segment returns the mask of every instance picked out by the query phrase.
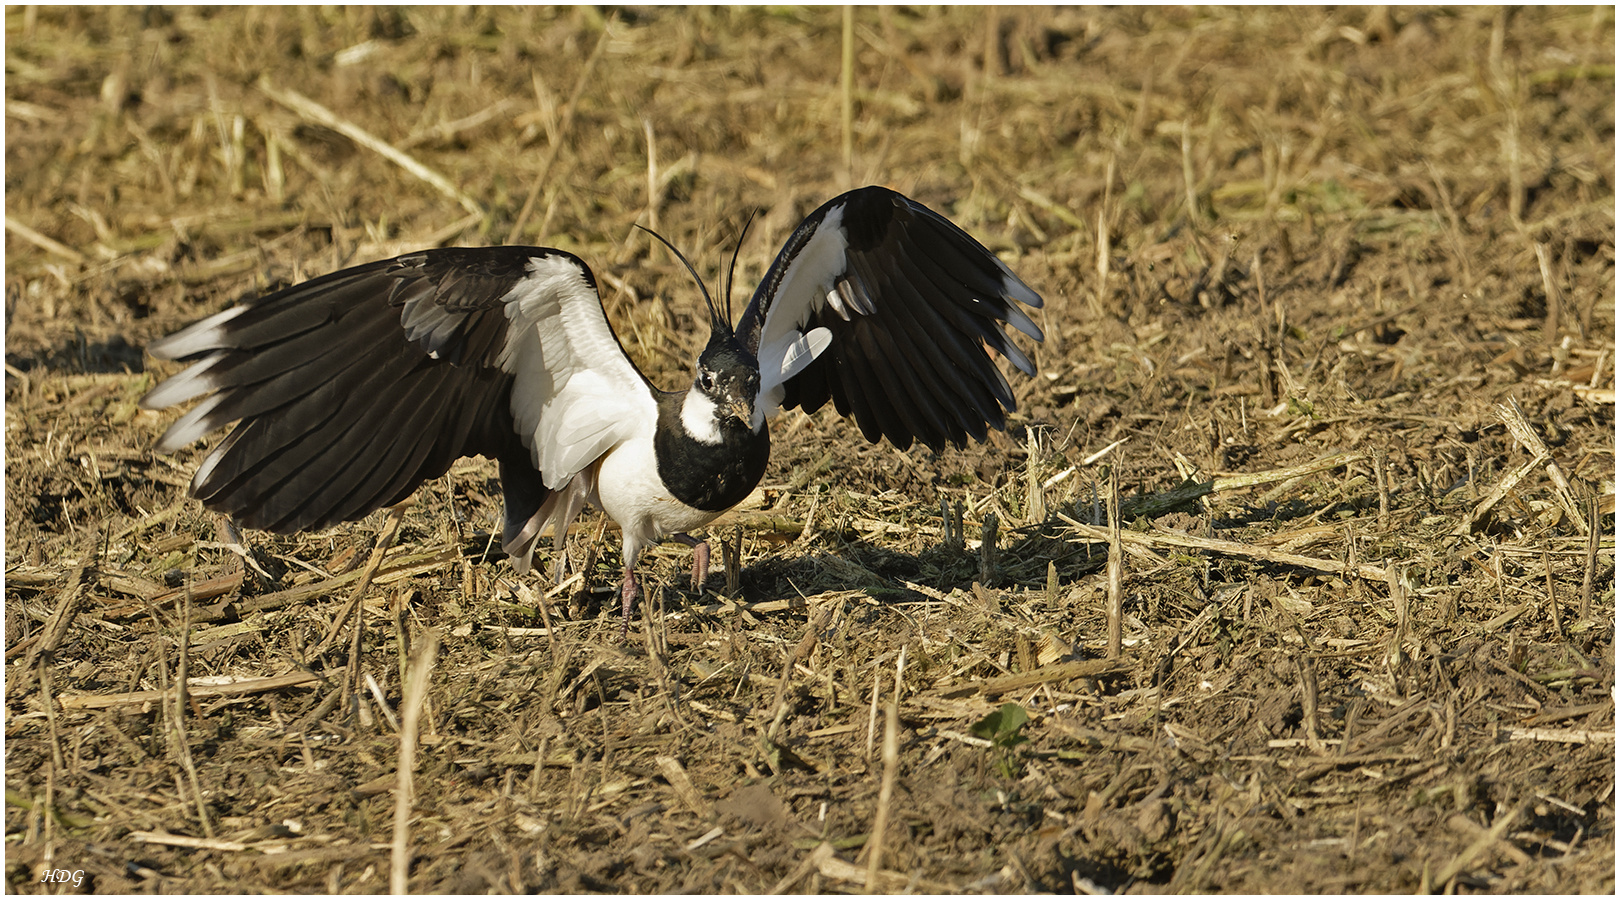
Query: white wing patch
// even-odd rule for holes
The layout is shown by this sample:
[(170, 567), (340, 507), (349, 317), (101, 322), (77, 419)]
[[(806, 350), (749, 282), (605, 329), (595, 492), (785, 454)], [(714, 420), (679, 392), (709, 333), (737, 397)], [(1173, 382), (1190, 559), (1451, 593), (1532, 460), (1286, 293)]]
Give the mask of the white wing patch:
[(760, 401), (768, 415), (775, 415), (785, 394), (784, 383), (802, 371), (831, 344), (831, 333), (824, 327), (802, 332), (812, 315), (828, 305), (845, 320), (849, 320), (852, 310), (835, 285), (835, 278), (847, 269), (846, 252), (848, 245), (842, 230), (843, 205), (828, 211), (787, 269), (763, 323), (758, 354), (761, 376)]
[(529, 276), (516, 284), (505, 298), (509, 326), (507, 342), (498, 361), (501, 367), (516, 377), (511, 404), (517, 427), (548, 487), (557, 491), (614, 446), (655, 427), (658, 412), (652, 394), (613, 336), (599, 297), (578, 265), (563, 257), (536, 257), (528, 263)]
[(781, 380), (785, 381), (800, 373), (831, 344), (832, 336), (830, 330), (824, 327), (817, 327), (793, 340), (782, 355), (781, 372)]
[[(780, 411), (781, 403), (785, 396), (785, 383), (805, 369), (831, 345), (832, 334), (826, 327), (818, 327), (802, 334), (792, 333), (784, 337), (786, 347), (774, 345), (762, 347), (759, 357), (762, 367), (760, 400), (756, 404), (756, 414), (763, 410), (773, 416)], [(782, 361), (772, 369), (767, 369), (764, 361), (778, 359)], [(765, 376), (767, 371), (773, 372), (770, 377)]]

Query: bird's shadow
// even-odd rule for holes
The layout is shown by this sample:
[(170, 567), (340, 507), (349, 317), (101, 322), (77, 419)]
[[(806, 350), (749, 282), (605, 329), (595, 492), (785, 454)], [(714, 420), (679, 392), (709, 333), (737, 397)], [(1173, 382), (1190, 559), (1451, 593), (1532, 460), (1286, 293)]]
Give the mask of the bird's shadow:
[(7, 352), (4, 359), (9, 368), (28, 375), (37, 371), (70, 374), (138, 374), (144, 370), (142, 348), (131, 343), (120, 333), (103, 340), (90, 340), (82, 333), (77, 333), (73, 339), (47, 348), (40, 348), (30, 352)]
[(1057, 562), (1061, 576), (1066, 582), (1103, 568), (1107, 553), (1063, 540), (1053, 527), (1018, 537), (998, 551), (998, 560), (986, 580), (978, 552), (937, 541), (912, 552), (897, 550), (860, 537), (841, 537), (836, 544), (800, 551), (777, 551), (751, 561), (741, 572), (739, 596), (745, 600), (804, 598), (831, 591), (860, 591), (880, 603), (902, 603), (939, 600), (939, 595), (955, 591), (974, 592), (975, 585), (988, 588), (1034, 587), (1044, 583), (1048, 562)]
[[(691, 590), (682, 565), (640, 570), (644, 591), (669, 610), (701, 608), (709, 603), (734, 601), (746, 605), (786, 599), (789, 614), (808, 615), (809, 604), (792, 603), (832, 591), (860, 591), (881, 604), (927, 601), (958, 591), (1040, 589), (1054, 574), (1064, 586), (1101, 572), (1107, 564), (1107, 547), (1096, 541), (1078, 540), (1055, 514), (1043, 522), (1004, 529), (988, 573), (984, 570), (979, 551), (936, 539), (914, 551), (899, 550), (847, 532), (802, 549), (788, 545), (770, 549), (749, 560), (740, 570), (738, 591), (726, 592), (720, 542), (731, 537), (712, 534), (714, 566), (701, 591)], [(617, 554), (601, 547), (583, 584), (569, 596), (569, 613), (586, 617), (616, 613), (619, 607)], [(1281, 521), (1322, 515), (1322, 506), (1344, 506), (1344, 501), (1312, 504), (1299, 501), (1279, 507), (1275, 504), (1220, 518), (1211, 524), (1218, 531), (1266, 520)], [(1191, 501), (1185, 506), (1127, 526), (1138, 527), (1149, 523), (1179, 531), (1188, 526), (1179, 520), (1197, 509)], [(505, 557), (497, 547), (481, 557), (487, 562)]]

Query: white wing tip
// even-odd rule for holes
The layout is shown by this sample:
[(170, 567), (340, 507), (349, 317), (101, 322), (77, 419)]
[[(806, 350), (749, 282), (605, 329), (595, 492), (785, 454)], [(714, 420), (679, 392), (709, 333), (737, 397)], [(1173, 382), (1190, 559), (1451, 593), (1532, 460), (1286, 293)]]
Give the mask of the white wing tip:
[(249, 310), (251, 306), (239, 305), (199, 321), (179, 331), (150, 343), (146, 351), (156, 358), (174, 360), (205, 351), (223, 349), (226, 324)]
[(1017, 306), (1008, 304), (1006, 320), (1016, 329), (1037, 342), (1044, 340), (1044, 335), (1040, 328)]
[(208, 375), (208, 371), (225, 355), (221, 352), (213, 354), (158, 384), (138, 401), (142, 409), (157, 410), (183, 403), (217, 388), (217, 384)]
[[(183, 416), (167, 429), (156, 444), (157, 452), (168, 454), (185, 447), (204, 436), (216, 426), (209, 425), (204, 421), (223, 398), (217, 393), (203, 402)], [(211, 464), (204, 467), (211, 468)]]
[(1034, 308), (1040, 308), (1045, 304), (1040, 295), (1030, 288), (1003, 263), (999, 259), (995, 261), (1003, 274), (1003, 294), (1007, 297)]

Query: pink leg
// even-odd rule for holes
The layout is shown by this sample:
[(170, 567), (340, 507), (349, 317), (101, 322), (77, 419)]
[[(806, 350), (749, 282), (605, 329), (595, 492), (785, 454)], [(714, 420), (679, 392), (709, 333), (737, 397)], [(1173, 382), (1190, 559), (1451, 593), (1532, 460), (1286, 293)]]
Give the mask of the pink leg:
[(700, 541), (684, 533), (678, 533), (672, 536), (682, 543), (692, 548), (693, 552), (691, 575), (691, 589), (695, 592), (701, 592), (704, 583), (707, 579), (711, 555), (710, 547), (706, 541)]
[(622, 619), (621, 636), (621, 641), (627, 639), (633, 606), (636, 600), (640, 597), (641, 593), (638, 583), (631, 566), (626, 564), (623, 571), (623, 580), (621, 588)]

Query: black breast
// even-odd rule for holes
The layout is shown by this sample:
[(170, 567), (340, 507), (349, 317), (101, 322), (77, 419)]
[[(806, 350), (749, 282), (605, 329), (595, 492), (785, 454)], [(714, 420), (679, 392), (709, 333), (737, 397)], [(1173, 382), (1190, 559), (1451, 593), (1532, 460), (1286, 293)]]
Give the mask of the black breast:
[(760, 481), (768, 462), (770, 444), (768, 427), (762, 427), (756, 434), (735, 418), (727, 419), (721, 429), (723, 441), (717, 445), (701, 443), (689, 436), (681, 425), (680, 412), (684, 391), (659, 396), (659, 424), (653, 441), (661, 479), (678, 501), (700, 510), (718, 512), (727, 510), (744, 500)]

